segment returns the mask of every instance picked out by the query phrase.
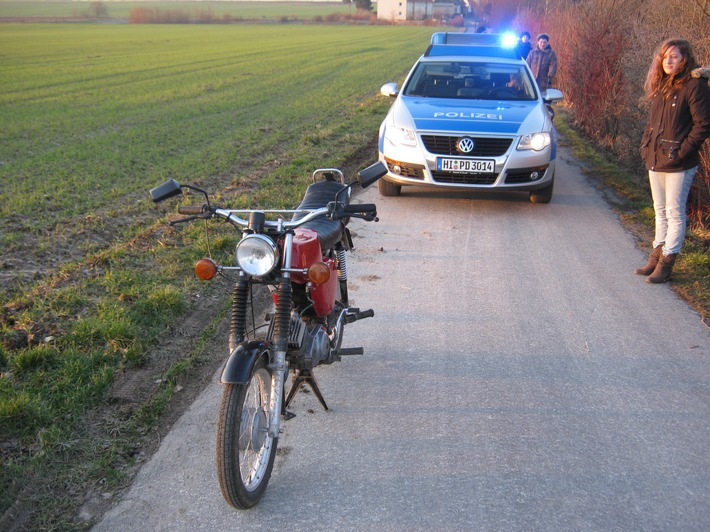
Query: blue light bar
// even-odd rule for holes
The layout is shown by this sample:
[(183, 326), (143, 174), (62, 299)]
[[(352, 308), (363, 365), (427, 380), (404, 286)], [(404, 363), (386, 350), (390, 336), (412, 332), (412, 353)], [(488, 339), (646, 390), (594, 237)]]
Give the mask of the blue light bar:
[(458, 45), (472, 45), (495, 46), (500, 46), (504, 44), (504, 36), (499, 34), (475, 33), (449, 32), (439, 32), (432, 34), (431, 45), (441, 45), (445, 44), (449, 45), (453, 44)]

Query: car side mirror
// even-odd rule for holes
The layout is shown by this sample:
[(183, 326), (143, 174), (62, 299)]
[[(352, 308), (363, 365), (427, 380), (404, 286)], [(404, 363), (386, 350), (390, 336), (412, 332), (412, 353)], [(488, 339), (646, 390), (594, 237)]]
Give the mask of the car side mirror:
[(382, 95), (394, 98), (399, 94), (399, 89), (397, 83), (391, 82), (386, 84), (381, 87), (380, 92)]
[(545, 91), (543, 91), (542, 96), (543, 100), (547, 102), (558, 102), (564, 99), (563, 93), (557, 89), (550, 88)]

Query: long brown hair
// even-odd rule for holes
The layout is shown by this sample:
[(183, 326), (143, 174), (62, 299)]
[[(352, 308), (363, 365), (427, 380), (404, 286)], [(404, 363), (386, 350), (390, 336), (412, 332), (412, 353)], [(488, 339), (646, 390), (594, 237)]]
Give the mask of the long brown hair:
[[(657, 48), (652, 62), (647, 74), (644, 86), (646, 100), (652, 99), (656, 94), (660, 93), (666, 97), (671, 93), (678, 89), (690, 79), (692, 70), (698, 66), (691, 45), (687, 40), (681, 39), (669, 39), (662, 42)], [(670, 76), (665, 73), (663, 69), (663, 59), (667, 51), (673, 47), (677, 47), (682, 56), (678, 71), (675, 75)]]

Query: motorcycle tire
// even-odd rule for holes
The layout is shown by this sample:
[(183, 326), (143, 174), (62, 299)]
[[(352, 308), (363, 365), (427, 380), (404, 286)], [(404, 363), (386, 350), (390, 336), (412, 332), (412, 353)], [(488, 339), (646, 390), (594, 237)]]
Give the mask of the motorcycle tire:
[(268, 434), (268, 408), (271, 385), (271, 374), (267, 366), (269, 357), (263, 356), (254, 364), (247, 384), (227, 384), (224, 389), (220, 406), (217, 432), (216, 453), (219, 484), (225, 500), (232, 506), (238, 509), (247, 509), (256, 505), (264, 494), (272, 472), (278, 440)]

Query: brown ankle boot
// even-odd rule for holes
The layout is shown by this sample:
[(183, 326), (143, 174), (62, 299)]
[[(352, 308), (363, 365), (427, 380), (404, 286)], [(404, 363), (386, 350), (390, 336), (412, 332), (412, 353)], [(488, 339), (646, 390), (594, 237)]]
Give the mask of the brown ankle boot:
[(645, 266), (635, 269), (634, 273), (638, 275), (643, 275), (647, 276), (653, 273), (660, 258), (662, 254), (662, 249), (663, 245), (661, 244), (652, 250), (648, 258), (648, 262)]
[(658, 263), (652, 274), (645, 279), (647, 283), (660, 284), (666, 282), (669, 278), (672, 272), (672, 269), (677, 256), (677, 254), (670, 254), (672, 255), (663, 256), (659, 259)]

